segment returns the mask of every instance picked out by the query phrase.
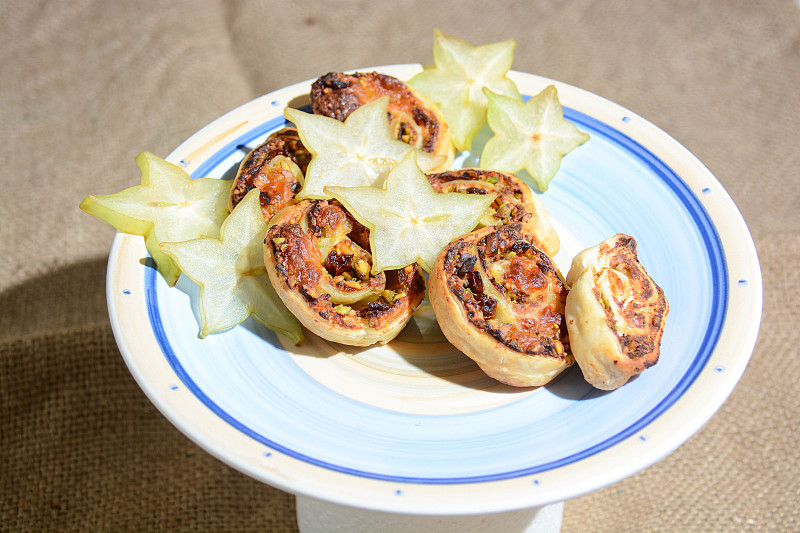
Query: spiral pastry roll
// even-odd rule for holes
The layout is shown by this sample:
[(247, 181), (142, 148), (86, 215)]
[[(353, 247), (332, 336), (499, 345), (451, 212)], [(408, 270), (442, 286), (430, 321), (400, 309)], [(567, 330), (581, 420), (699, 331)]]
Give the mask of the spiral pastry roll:
[(285, 128), (267, 137), (266, 141), (248, 153), (240, 165), (232, 186), (229, 199), (229, 208), (231, 212), (251, 189), (257, 188), (261, 191), (260, 198), (262, 211), (267, 221), (277, 212), (294, 202), (295, 195), (302, 186), (302, 180), (311, 158), (311, 154), (303, 145), (295, 128)]
[(447, 124), (437, 107), (409, 86), (397, 78), (376, 72), (347, 74), (332, 72), (317, 79), (312, 85), (310, 96), (313, 113), (343, 121), (356, 109), (360, 106), (384, 96), (389, 95), (388, 114), (394, 137), (423, 151), (446, 158), (437, 170), (448, 169), (454, 158), (455, 149), (451, 141)]
[(544, 385), (575, 362), (570, 352), (564, 316), (564, 309), (567, 290), (548, 255), (536, 247), (534, 237), (521, 231), (521, 223), (496, 227), (486, 227), (463, 236), (451, 242), (440, 254), (429, 277), (429, 297), (443, 333), (453, 345), (475, 361), (487, 375), (506, 384), (519, 387)]
[(566, 281), (571, 288), (566, 303), (566, 318), (573, 354), (587, 381), (597, 389), (614, 390), (658, 361), (662, 336), (669, 307), (663, 291), (646, 272), (638, 259), (636, 241), (630, 236), (618, 234), (595, 246), (583, 251), (574, 258)]
[(551, 222), (549, 215), (541, 201), (524, 182), (512, 174), (491, 170), (465, 168), (438, 173), (428, 174), (428, 180), (437, 192), (456, 192), (474, 194), (482, 194), (497, 193), (497, 198), (480, 222), (479, 227), (494, 226), (519, 222), (522, 226), (522, 231), (529, 233), (536, 239), (535, 245), (553, 258), (560, 248), (560, 240)]
[(362, 226), (338, 202), (304, 200), (283, 210), (273, 218), (265, 240), (264, 260), (272, 285), (287, 307), (310, 331), (328, 340), (348, 345), (363, 346), (390, 341), (399, 333), (423, 298), (425, 291), (424, 279), (416, 264), (400, 269), (371, 275), (372, 257), (368, 250), (368, 229)]

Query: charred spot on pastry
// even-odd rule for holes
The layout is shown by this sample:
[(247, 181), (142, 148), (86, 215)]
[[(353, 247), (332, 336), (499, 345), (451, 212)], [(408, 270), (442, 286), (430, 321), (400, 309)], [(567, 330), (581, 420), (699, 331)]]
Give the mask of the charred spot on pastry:
[(340, 75), (334, 72), (330, 72), (319, 78), (315, 84), (321, 86), (324, 91), (337, 90), (349, 87), (352, 83), (352, 81), (345, 81), (340, 79)]
[(363, 311), (364, 315), (368, 316), (373, 315), (379, 315), (384, 312), (391, 308), (391, 304), (387, 303), (386, 301), (381, 299), (382, 300), (378, 300), (370, 302), (364, 307)]
[(515, 241), (511, 247), (511, 251), (518, 253), (523, 253), (531, 249), (532, 245), (526, 241), (522, 240), (520, 241)]
[(469, 254), (470, 253), (464, 253), (461, 257), (457, 272), (458, 275), (464, 275), (474, 270), (477, 257)]
[(346, 90), (352, 86), (356, 78), (350, 78), (343, 74), (331, 72), (319, 78), (312, 84), (311, 95), (312, 111), (316, 114), (325, 115), (343, 122), (352, 112), (363, 104), (354, 92)]

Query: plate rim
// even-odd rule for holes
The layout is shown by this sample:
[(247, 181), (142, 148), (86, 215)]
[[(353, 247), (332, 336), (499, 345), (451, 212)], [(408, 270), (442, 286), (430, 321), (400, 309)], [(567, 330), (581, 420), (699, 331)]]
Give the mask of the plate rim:
[[(706, 181), (715, 187), (713, 197), (703, 198), (704, 191), (691, 191), (706, 210), (717, 231), (725, 262), (729, 263), (729, 250), (741, 264), (746, 261), (748, 274), (749, 287), (750, 319), (730, 313), (732, 297), (739, 297), (730, 282), (742, 271), (728, 272), (728, 309), (722, 327), (730, 329), (729, 319), (736, 318), (739, 355), (719, 378), (722, 384), (712, 389), (711, 402), (705, 393), (703, 407), (695, 410), (690, 424), (680, 424), (681, 431), (672, 431), (669, 439), (652, 439), (647, 461), (639, 461), (634, 468), (617, 465), (603, 473), (574, 471), (585, 459), (558, 469), (564, 474), (586, 478), (580, 488), (548, 486), (546, 475), (540, 474), (507, 480), (460, 484), (456, 490), (450, 484), (445, 497), (437, 496), (444, 485), (429, 485), (436, 491), (424, 490), (412, 483), (399, 487), (397, 482), (359, 478), (361, 487), (343, 487), (343, 478), (356, 477), (328, 471), (318, 483), (309, 483), (307, 468), (294, 463), (297, 459), (282, 461), (280, 469), (269, 465), (255, 465), (237, 451), (220, 448), (218, 442), (186, 420), (186, 415), (181, 409), (198, 409), (191, 398), (173, 398), (187, 394), (171, 394), (172, 398), (166, 398), (163, 390), (154, 387), (151, 375), (144, 372), (131, 349), (118, 312), (121, 288), (115, 281), (122, 266), (119, 261), (125, 247), (145, 248), (141, 238), (119, 233), (115, 236), (109, 256), (107, 275), (107, 298), (112, 329), (126, 364), (144, 392), (173, 425), (208, 452), (244, 473), (286, 491), (342, 504), (383, 511), (423, 514), (470, 514), (511, 510), (547, 504), (578, 496), (627, 477), (655, 463), (682, 444), (708, 421), (729, 396), (745, 369), (752, 353), (760, 325), (762, 299), (760, 267), (754, 244), (741, 214), (721, 184), (695, 156), (665, 132), (631, 111), (598, 95), (542, 76), (513, 71), (509, 75), (515, 81), (524, 79), (544, 86), (551, 83), (557, 86), (560, 94), (578, 95), (603, 104), (601, 108), (623, 113), (630, 119), (620, 127), (643, 128), (648, 135), (668, 144), (683, 157), (682, 163), (703, 174)], [(311, 85), (313, 78), (273, 91), (235, 108), (202, 128), (173, 151), (167, 159), (188, 169), (195, 163), (183, 154), (197, 152), (196, 142), (208, 132), (225, 126), (241, 109)], [(475, 498), (474, 484), (484, 488), (491, 483), (494, 489), (518, 489), (510, 498), (486, 499)], [(422, 67), (412, 63), (371, 67), (360, 71), (375, 70), (401, 77)], [(726, 246), (712, 210), (730, 226), (724, 233), (741, 232), (736, 249)], [(673, 414), (695, 395), (691, 387), (667, 409)], [(616, 446), (643, 443), (641, 436), (632, 435)], [(375, 484), (384, 485), (379, 497), (364, 498), (375, 491)], [(305, 474), (299, 477), (287, 475), (286, 468)], [(682, 179), (682, 174), (664, 161)], [(271, 452), (265, 459), (275, 458)], [(280, 461), (261, 461), (273, 464)]]

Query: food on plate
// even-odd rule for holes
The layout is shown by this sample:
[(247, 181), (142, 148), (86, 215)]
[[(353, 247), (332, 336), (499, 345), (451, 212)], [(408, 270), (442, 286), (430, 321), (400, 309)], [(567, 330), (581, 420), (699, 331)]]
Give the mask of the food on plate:
[(180, 242), (162, 242), (160, 246), (163, 252), (178, 263), (182, 271), (200, 287), (199, 307), (201, 322), (200, 337), (235, 326), (250, 316), (268, 328), (289, 338), (293, 343), (298, 344), (303, 341), (303, 333), (299, 322), (285, 307), (270, 283), (263, 260), (263, 241), (267, 226), (259, 201), (259, 192), (254, 190), (247, 194), (222, 224), (219, 238), (203, 237)]
[(285, 109), (284, 116), (295, 124), (303, 144), (313, 156), (306, 172), (304, 185), (297, 195), (297, 199), (321, 199), (330, 198), (323, 190), (329, 184), (349, 187), (368, 186), (381, 186), (388, 172), (409, 152), (415, 152), (420, 167), (427, 172), (441, 165), (444, 158), (424, 152), (393, 137), (386, 117), (389, 97), (383, 96), (356, 109), (342, 122), (326, 116), (311, 114), (292, 108)]
[(257, 188), (261, 193), (261, 205), (265, 219), (268, 220), (281, 209), (293, 202), (295, 195), (302, 187), (303, 177), (312, 156), (303, 146), (296, 129), (287, 127), (272, 134), (264, 142), (248, 153), (241, 163), (230, 190), (229, 207), (231, 212), (250, 190)]
[(545, 385), (573, 364), (564, 316), (564, 310), (567, 291), (550, 257), (536, 246), (534, 238), (523, 232), (520, 222), (496, 227), (486, 227), (455, 239), (440, 254), (429, 277), (429, 297), (443, 333), (453, 345), (475, 361), (488, 376), (512, 386), (521, 387)]
[[(256, 321), (300, 344), (304, 338), (301, 325), (327, 340), (358, 346), (387, 343), (399, 333), (425, 296), (424, 270), (429, 273), (429, 298), (444, 336), (493, 378), (516, 387), (545, 385), (577, 360), (587, 380), (597, 388), (614, 389), (657, 361), (668, 306), (662, 291), (638, 263), (635, 240), (621, 234), (577, 255), (565, 283), (551, 258), (559, 252), (560, 240), (541, 201), (524, 181), (526, 171), (543, 193), (560, 167), (563, 156), (590, 138), (565, 119), (554, 85), (525, 102), (508, 75), (516, 43), (512, 40), (477, 46), (434, 31), (434, 64), (405, 82), (380, 72), (328, 73), (313, 82), (310, 93), (313, 114), (286, 107), (283, 115), (294, 124), (275, 132), (245, 156), (232, 183), (216, 179), (191, 179), (187, 172), (145, 151), (137, 157), (142, 183), (114, 195), (85, 197), (80, 208), (125, 232), (141, 235), (160, 272), (171, 287), (183, 272), (200, 287), (200, 338), (232, 327), (252, 315)], [(450, 169), (456, 150), (468, 150), (486, 122), (494, 133), (480, 153), (480, 168)]]
[(425, 96), (441, 111), (449, 127), (451, 139), (458, 150), (470, 150), (473, 141), (486, 122), (487, 98), (483, 91), (484, 86), (495, 92), (517, 98), (521, 97), (515, 83), (507, 75), (512, 65), (516, 42), (511, 40), (476, 46), (454, 37), (448, 36), (436, 29), (434, 35), (434, 65), (425, 67), (423, 71), (409, 79), (408, 84)]
[(440, 251), (452, 239), (473, 229), (494, 200), (496, 194), (476, 195), (451, 192), (441, 194), (436, 192), (416, 163), (414, 154), (410, 153), (389, 173), (384, 188), (330, 186), (325, 188), (326, 192), (343, 203), (358, 221), (370, 230), (370, 245), (373, 255), (372, 272), (400, 268), (418, 262), (426, 272), (430, 270)]
[(541, 192), (546, 191), (550, 182), (559, 170), (563, 156), (588, 140), (590, 136), (563, 118), (563, 112), (555, 86), (550, 85), (526, 102), (519, 97), (510, 97), (485, 89), (488, 100), (488, 122), (495, 135), (487, 141), (480, 156), (480, 166), (514, 173), (524, 169), (528, 172)]
[(367, 231), (337, 201), (319, 200), (304, 200), (283, 210), (274, 217), (263, 244), (263, 260), (273, 286), (287, 307), (310, 331), (328, 340), (348, 345), (365, 346), (377, 343), (383, 344), (394, 338), (406, 324), (425, 295), (425, 283), (417, 264), (372, 274), (372, 256), (365, 241)]
[(560, 248), (560, 241), (542, 202), (521, 179), (512, 174), (492, 170), (469, 168), (464, 168), (428, 175), (428, 180), (437, 192), (458, 192), (472, 194), (486, 194), (495, 193), (497, 197), (481, 219), (478, 227), (493, 226), (518, 222), (522, 223), (522, 229), (536, 238), (536, 246), (553, 258)]
[(610, 390), (620, 387), (632, 377), (652, 366), (658, 361), (662, 336), (669, 307), (663, 291), (647, 273), (638, 258), (636, 241), (630, 236), (619, 234), (581, 252), (574, 258), (566, 280), (571, 289), (566, 300), (567, 325), (573, 354), (587, 381), (596, 388)]
[(310, 98), (313, 112), (322, 115), (343, 121), (357, 108), (382, 96), (389, 96), (387, 111), (393, 137), (409, 144), (425, 152), (446, 157), (436, 170), (443, 170), (449, 167), (453, 160), (455, 150), (451, 141), (447, 124), (438, 109), (423, 96), (402, 81), (392, 76), (376, 72), (357, 72), (351, 74), (332, 72), (318, 78), (311, 86)]
[(82, 210), (110, 224), (122, 232), (144, 237), (146, 248), (154, 260), (159, 271), (169, 286), (175, 286), (181, 271), (177, 263), (159, 248), (161, 242), (181, 241), (202, 237), (218, 237), (220, 227), (228, 214), (227, 206), (230, 184), (224, 181), (208, 178), (191, 179), (185, 170), (148, 152), (142, 152), (136, 158), (136, 163), (141, 172), (141, 184), (110, 195), (89, 195), (79, 204)]

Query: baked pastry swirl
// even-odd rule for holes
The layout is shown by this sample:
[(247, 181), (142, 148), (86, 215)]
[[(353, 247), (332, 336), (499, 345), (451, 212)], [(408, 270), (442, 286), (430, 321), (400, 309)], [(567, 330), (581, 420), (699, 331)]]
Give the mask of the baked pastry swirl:
[(567, 279), (570, 291), (566, 301), (566, 318), (573, 354), (587, 381), (596, 388), (610, 391), (617, 388), (658, 361), (665, 322), (669, 307), (663, 291), (646, 272), (638, 259), (636, 241), (630, 236), (618, 234), (597, 245), (581, 252), (573, 260)]
[(481, 221), (479, 227), (494, 226), (518, 222), (522, 224), (522, 231), (531, 234), (536, 240), (536, 246), (553, 258), (560, 248), (560, 240), (551, 222), (549, 215), (541, 201), (522, 180), (512, 174), (498, 171), (472, 168), (466, 168), (428, 174), (428, 180), (437, 192), (456, 192), (474, 194), (482, 194), (497, 193), (497, 197), (489, 210)]
[(250, 190), (257, 188), (261, 191), (260, 200), (264, 216), (267, 221), (276, 213), (293, 202), (295, 194), (301, 189), (303, 177), (311, 159), (311, 154), (303, 145), (295, 128), (285, 128), (272, 134), (260, 145), (248, 153), (241, 163), (231, 188), (229, 203), (229, 208), (231, 212)]
[(487, 375), (506, 384), (519, 387), (545, 385), (573, 363), (564, 317), (564, 309), (567, 290), (549, 256), (537, 247), (533, 237), (523, 232), (521, 222), (497, 227), (486, 227), (453, 240), (440, 254), (429, 277), (429, 297), (443, 333), (453, 345), (475, 361)]
[(283, 210), (273, 218), (265, 240), (264, 261), (272, 284), (288, 309), (312, 332), (327, 340), (355, 346), (365, 346), (377, 343), (383, 344), (394, 338), (405, 325), (425, 295), (424, 279), (416, 263), (402, 269), (371, 274), (372, 261), (368, 241), (369, 230), (358, 223), (337, 201), (305, 200)]
[(358, 107), (384, 96), (389, 95), (388, 114), (392, 132), (395, 138), (411, 145), (425, 152), (446, 157), (444, 162), (436, 170), (443, 170), (449, 167), (454, 158), (455, 149), (451, 141), (447, 124), (438, 109), (423, 96), (397, 78), (375, 72), (350, 74), (331, 72), (317, 79), (312, 85), (310, 96), (313, 113), (322, 115), (343, 121)]

